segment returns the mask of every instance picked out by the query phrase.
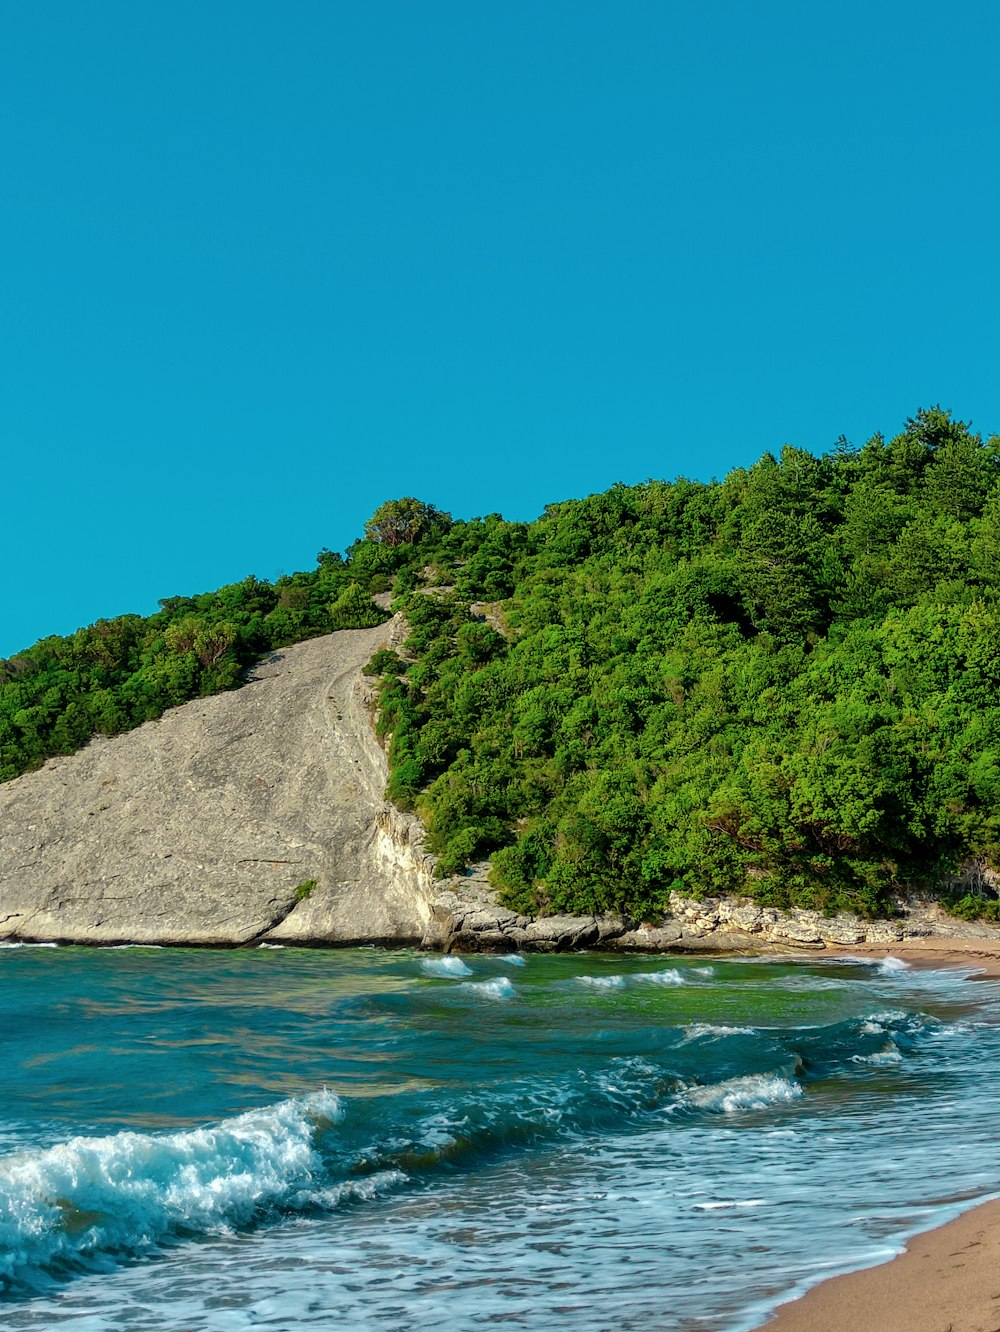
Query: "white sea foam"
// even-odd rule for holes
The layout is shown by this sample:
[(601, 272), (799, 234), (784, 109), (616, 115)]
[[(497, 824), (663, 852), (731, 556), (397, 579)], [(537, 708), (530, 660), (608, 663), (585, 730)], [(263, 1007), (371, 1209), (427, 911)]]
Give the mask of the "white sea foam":
[(625, 974), (597, 975), (581, 975), (574, 978), (579, 983), (597, 988), (617, 990), (636, 984), (653, 984), (663, 986), (678, 986), (686, 983), (686, 979), (678, 969), (670, 968), (660, 971)]
[(897, 974), (911, 969), (910, 964), (902, 959), (890, 955), (884, 958), (878, 965), (877, 969), (880, 974), (889, 975)]
[(902, 1062), (902, 1056), (900, 1052), (895, 1046), (890, 1044), (886, 1049), (865, 1055), (855, 1055), (851, 1057), (852, 1061), (859, 1064), (874, 1066), (889, 1066)]
[(497, 960), (512, 966), (523, 967), (526, 965), (526, 960), (523, 955), (516, 953), (497, 955)]
[(472, 975), (472, 970), (460, 957), (451, 955), (424, 959), (421, 965), (423, 972), (428, 975), (444, 977), (462, 977)]
[(699, 1108), (729, 1114), (747, 1110), (763, 1109), (774, 1104), (794, 1101), (801, 1097), (803, 1091), (797, 1083), (775, 1075), (756, 1074), (731, 1079), (707, 1086), (690, 1088), (682, 1095), (685, 1103)]
[(864, 1034), (871, 1034), (875, 1035), (883, 1033), (885, 1030), (884, 1026), (879, 1022), (871, 1020), (864, 1020), (861, 1024), (859, 1031)]
[[(885, 1030), (886, 1025), (905, 1023), (910, 1016), (903, 1010), (888, 1009), (879, 1012), (867, 1014), (862, 1022), (860, 1030), (867, 1033), (877, 1033)], [(924, 1025), (918, 1019), (917, 1025)]]
[(53, 942), (4, 941), (0, 943), (0, 949), (39, 948), (55, 948), (59, 946)]
[(210, 1127), (159, 1135), (123, 1132), (105, 1137), (77, 1137), (49, 1149), (20, 1152), (0, 1159), (0, 1274), (10, 1277), (54, 1262), (78, 1260), (100, 1251), (138, 1252), (172, 1233), (220, 1233), (245, 1224), (272, 1207), (305, 1205), (325, 1197), (316, 1182), (323, 1166), (314, 1146), (315, 1131), (340, 1119), (339, 1098), (326, 1090), (245, 1113)]
[(927, 1035), (932, 1039), (943, 1040), (949, 1040), (968, 1035), (969, 1033), (977, 1030), (994, 1028), (997, 1024), (989, 1021), (963, 1020), (948, 1023), (947, 1025), (940, 1023), (927, 1023), (928, 1029)]
[(691, 1023), (684, 1028), (684, 1040), (688, 1041), (705, 1038), (721, 1038), (736, 1035), (755, 1035), (755, 1028), (707, 1023)]
[(326, 1210), (332, 1211), (343, 1202), (358, 1201), (369, 1201), (405, 1181), (407, 1177), (402, 1170), (395, 1169), (386, 1169), (362, 1178), (351, 1180), (316, 1190), (310, 1195), (307, 1201)]
[(489, 980), (464, 984), (461, 989), (476, 996), (492, 1000), (505, 1000), (514, 997), (516, 993), (515, 987), (508, 977), (503, 976), (493, 978)]
[(692, 1204), (695, 1210), (709, 1211), (742, 1208), (755, 1208), (767, 1205), (767, 1199), (753, 1198), (744, 1200), (723, 1200), (698, 1203)]
[(710, 965), (706, 966), (700, 966), (693, 969), (696, 974), (707, 977), (713, 977), (715, 974), (715, 967)]

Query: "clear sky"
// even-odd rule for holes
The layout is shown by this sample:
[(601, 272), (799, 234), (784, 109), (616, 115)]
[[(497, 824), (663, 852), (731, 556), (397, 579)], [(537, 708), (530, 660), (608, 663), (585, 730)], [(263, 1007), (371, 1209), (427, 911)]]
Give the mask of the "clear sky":
[(0, 449), (2, 453), (0, 655), (102, 616), (155, 610), (156, 598), (309, 567), (321, 545), (343, 550), (381, 500), (412, 493), (460, 516), (534, 517), (547, 502), (653, 476), (710, 478), (788, 442), (821, 452), (838, 438), (895, 432), (918, 407), (940, 402), (988, 433), (999, 431), (1000, 7), (994, 3), (613, 0), (351, 0), (175, 0), (157, 5), (125, 0), (0, 0)]

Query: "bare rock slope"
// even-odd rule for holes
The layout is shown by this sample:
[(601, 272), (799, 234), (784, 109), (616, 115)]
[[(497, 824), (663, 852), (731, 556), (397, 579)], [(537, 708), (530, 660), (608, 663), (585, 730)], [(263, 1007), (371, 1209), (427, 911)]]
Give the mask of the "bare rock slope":
[(338, 632), (288, 648), (261, 663), (244, 689), (186, 704), (124, 736), (93, 741), (85, 750), (0, 786), (0, 938), (95, 943), (239, 944), (257, 940), (321, 943), (422, 941), (432, 926), (433, 885), (415, 821), (384, 803), (386, 760), (372, 730), (370, 690), (359, 670), (377, 648), (400, 638), (403, 626), (396, 620), (372, 629)]

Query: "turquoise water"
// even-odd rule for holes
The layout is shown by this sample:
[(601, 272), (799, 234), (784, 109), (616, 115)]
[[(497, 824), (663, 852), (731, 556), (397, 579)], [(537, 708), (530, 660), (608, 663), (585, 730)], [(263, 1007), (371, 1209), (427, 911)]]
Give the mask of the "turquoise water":
[(815, 1278), (895, 1252), (902, 1239), (998, 1189), (1000, 1132), (993, 1082), (1000, 1060), (1000, 986), (951, 971), (915, 971), (896, 963), (554, 956), (438, 958), (405, 951), (212, 950), (0, 948), (4, 1097), (0, 1136), (0, 1327), (83, 1331), (324, 1328), (749, 1329), (782, 1297)]

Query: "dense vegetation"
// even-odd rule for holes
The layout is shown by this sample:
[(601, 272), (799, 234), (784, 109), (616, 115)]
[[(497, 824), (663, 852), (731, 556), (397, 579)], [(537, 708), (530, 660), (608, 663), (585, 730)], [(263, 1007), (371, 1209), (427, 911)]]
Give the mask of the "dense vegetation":
[(389, 586), (363, 554), (349, 564), (332, 552), (322, 551), (316, 571), (280, 578), (274, 585), (251, 577), (213, 593), (162, 600), (160, 611), (149, 617), (127, 615), (100, 621), (69, 636), (51, 636), (7, 660), (0, 660), (0, 781), (10, 779), (55, 755), (73, 752), (97, 734), (113, 735), (160, 716), (169, 707), (240, 684), (247, 666), (268, 651), (335, 629), (377, 624), (387, 617), (372, 602), (371, 593)]
[(821, 459), (791, 447), (713, 484), (652, 482), (551, 506), (530, 526), (489, 518), (442, 528), (418, 544), (418, 560), (399, 547), (396, 585), (413, 628), (407, 662), (383, 660), (383, 726), (391, 733), (392, 797), (422, 814), (442, 873), (493, 852), (493, 874), (508, 904), (524, 909), (657, 911), (675, 887), (697, 894), (738, 890), (771, 903), (884, 911), (900, 886), (939, 888), (964, 860), (1000, 861), (1000, 439), (984, 441), (940, 410), (923, 411), (890, 443), (877, 436), (857, 451), (844, 442)]
[(412, 498), (383, 504), (345, 558), (323, 551), (317, 569), (267, 584), (252, 578), (202, 597), (169, 599), (151, 618), (126, 616), (40, 643), (0, 665), (0, 780), (77, 747), (95, 733), (115, 734), (192, 697), (234, 686), (258, 654), (334, 628), (378, 622), (370, 594), (391, 586), (413, 629), (404, 658), (383, 650), (368, 669), (381, 678), (381, 728), (390, 737), (391, 797), (422, 815), (442, 874), (489, 855), (504, 901), (521, 909), (587, 911), (617, 908), (648, 916), (665, 907), (671, 888), (698, 894), (738, 890), (770, 903), (883, 911), (901, 886), (940, 889), (963, 862), (1000, 863), (1000, 439), (983, 440), (936, 408), (919, 414), (897, 438), (854, 449), (843, 442), (820, 459), (792, 447), (710, 484), (654, 481), (550, 506), (534, 524), (508, 523), (498, 515), (461, 523)]

